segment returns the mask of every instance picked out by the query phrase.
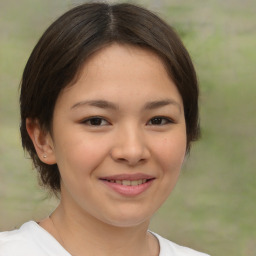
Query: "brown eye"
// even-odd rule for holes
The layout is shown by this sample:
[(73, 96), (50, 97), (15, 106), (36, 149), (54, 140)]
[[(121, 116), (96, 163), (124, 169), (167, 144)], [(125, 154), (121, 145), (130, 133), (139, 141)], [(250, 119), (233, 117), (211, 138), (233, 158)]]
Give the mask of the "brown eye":
[(151, 119), (150, 120), (148, 124), (151, 125), (165, 125), (171, 123), (173, 123), (171, 119), (164, 117), (155, 117)]
[(104, 126), (109, 124), (110, 123), (103, 118), (99, 117), (92, 117), (90, 118), (89, 118), (83, 121), (82, 123), (90, 126)]

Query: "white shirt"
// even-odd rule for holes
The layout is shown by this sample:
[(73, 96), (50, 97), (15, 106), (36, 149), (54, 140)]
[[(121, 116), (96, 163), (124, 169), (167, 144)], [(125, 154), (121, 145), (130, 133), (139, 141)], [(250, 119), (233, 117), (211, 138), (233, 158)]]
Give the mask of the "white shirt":
[[(30, 256), (34, 255), (39, 256), (73, 256), (65, 250), (56, 239), (34, 221), (29, 221), (21, 226), (20, 229), (0, 233), (0, 256)], [(160, 252), (159, 256), (207, 256), (207, 255), (179, 245), (165, 239), (157, 234), (151, 233), (158, 239), (160, 247)]]

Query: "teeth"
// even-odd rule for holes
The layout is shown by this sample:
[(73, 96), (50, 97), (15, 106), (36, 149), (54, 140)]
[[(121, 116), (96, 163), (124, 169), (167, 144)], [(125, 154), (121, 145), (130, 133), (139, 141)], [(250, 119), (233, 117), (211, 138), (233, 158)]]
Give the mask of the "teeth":
[(136, 186), (147, 182), (147, 179), (142, 179), (138, 180), (132, 180), (134, 181), (126, 180), (108, 180), (109, 182), (114, 183), (120, 184), (126, 186)]
[(131, 181), (131, 186), (133, 186), (138, 185), (138, 181), (134, 180), (135, 181)]
[(122, 185), (130, 186), (131, 185), (131, 181), (127, 180), (123, 180), (122, 183)]

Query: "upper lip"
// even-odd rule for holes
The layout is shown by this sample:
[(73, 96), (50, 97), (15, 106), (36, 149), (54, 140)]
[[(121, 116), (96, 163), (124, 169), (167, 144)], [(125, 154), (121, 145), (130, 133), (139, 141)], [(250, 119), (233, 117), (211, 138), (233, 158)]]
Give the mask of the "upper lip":
[(134, 174), (120, 174), (108, 176), (101, 177), (98, 179), (105, 180), (129, 180), (131, 181), (145, 179), (154, 179), (155, 177), (153, 176), (141, 173), (136, 173)]

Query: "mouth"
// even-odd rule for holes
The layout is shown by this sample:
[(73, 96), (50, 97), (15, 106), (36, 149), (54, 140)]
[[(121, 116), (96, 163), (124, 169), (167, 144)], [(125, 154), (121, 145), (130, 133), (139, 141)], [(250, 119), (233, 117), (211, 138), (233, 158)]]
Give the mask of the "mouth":
[(115, 183), (126, 186), (137, 186), (143, 184), (152, 180), (154, 179), (152, 178), (150, 179), (146, 179), (130, 180), (119, 180), (109, 179), (111, 180), (105, 179), (100, 179), (105, 181), (107, 182), (114, 183)]
[(155, 177), (143, 174), (121, 174), (123, 175), (118, 175), (105, 177), (101, 177), (99, 180), (103, 182), (107, 187), (114, 191), (123, 196), (136, 196), (142, 193), (148, 189), (156, 178)]

